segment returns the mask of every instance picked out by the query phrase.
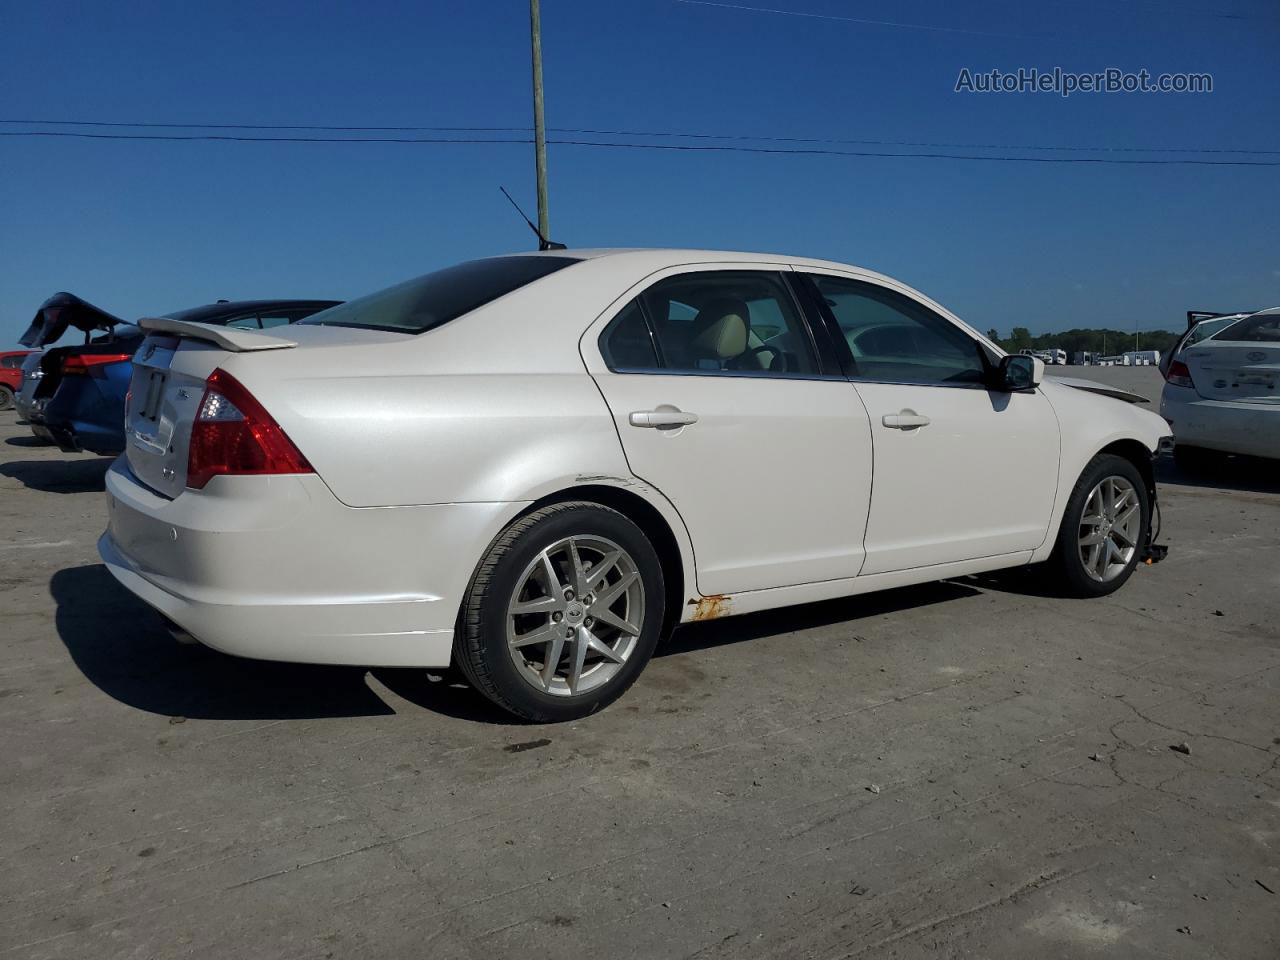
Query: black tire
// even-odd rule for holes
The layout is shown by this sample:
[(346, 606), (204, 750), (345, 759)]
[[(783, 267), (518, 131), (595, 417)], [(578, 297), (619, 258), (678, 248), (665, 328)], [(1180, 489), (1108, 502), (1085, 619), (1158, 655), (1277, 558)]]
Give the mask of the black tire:
[[(498, 706), (524, 719), (539, 722), (559, 722), (581, 718), (605, 708), (630, 687), (652, 656), (663, 624), (664, 582), (659, 556), (641, 529), (619, 512), (593, 502), (567, 502), (544, 507), (516, 520), (497, 538), (475, 572), (462, 608), (454, 649), (455, 660), (471, 685)], [(539, 689), (522, 677), (507, 648), (507, 605), (525, 569), (549, 546), (570, 537), (597, 536), (613, 541), (630, 555), (644, 588), (645, 608), (636, 645), (617, 673), (602, 686), (578, 695), (555, 695)]]
[[(1109, 454), (1100, 454), (1090, 461), (1075, 484), (1068, 500), (1054, 550), (1047, 567), (1067, 595), (1079, 597), (1099, 597), (1115, 592), (1125, 583), (1141, 560), (1151, 520), (1151, 505), (1146, 483), (1137, 467), (1129, 459)], [(1123, 570), (1109, 580), (1094, 579), (1087, 571), (1079, 547), (1081, 524), (1087, 499), (1096, 486), (1108, 477), (1118, 477), (1128, 481), (1137, 493), (1140, 506), (1140, 527), (1138, 533), (1137, 548)]]
[(0, 411), (10, 410), (14, 408), (14, 393), (7, 385), (0, 385)]

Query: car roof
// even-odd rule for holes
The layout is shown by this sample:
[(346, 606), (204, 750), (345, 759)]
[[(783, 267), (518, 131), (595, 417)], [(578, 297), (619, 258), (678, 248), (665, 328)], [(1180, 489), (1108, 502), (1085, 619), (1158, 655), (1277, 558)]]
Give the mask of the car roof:
[(781, 263), (789, 265), (855, 271), (888, 279), (885, 275), (858, 265), (835, 261), (777, 253), (688, 248), (566, 248), (568, 249), (521, 253), (514, 255), (565, 257), (586, 260), (609, 258), (652, 261), (660, 266), (674, 266), (691, 263), (738, 262)]

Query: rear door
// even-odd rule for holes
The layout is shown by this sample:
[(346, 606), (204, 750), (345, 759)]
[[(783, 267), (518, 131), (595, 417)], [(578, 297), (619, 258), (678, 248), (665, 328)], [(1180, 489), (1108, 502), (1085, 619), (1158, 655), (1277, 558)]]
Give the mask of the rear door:
[(1264, 404), (1280, 404), (1280, 312), (1267, 312), (1245, 318), (1184, 351), (1182, 358), (1188, 367), (1198, 393), (1207, 399), (1243, 401)]
[(864, 574), (882, 573), (1033, 550), (1045, 541), (1056, 489), (1060, 451), (1058, 422), (1049, 402), (1040, 392), (1004, 393), (986, 389), (987, 364), (980, 344), (969, 331), (908, 294), (879, 280), (819, 270), (805, 272), (839, 347), (844, 349), (851, 379), (869, 415), (874, 451), (874, 478), (866, 536)]
[(584, 357), (612, 413), (631, 471), (673, 502), (692, 537), (699, 589), (708, 596), (856, 576), (861, 566), (871, 475), (871, 440), (865, 409), (839, 370), (823, 367), (782, 266), (725, 264), (665, 271), (631, 292), (589, 330), (582, 343)]

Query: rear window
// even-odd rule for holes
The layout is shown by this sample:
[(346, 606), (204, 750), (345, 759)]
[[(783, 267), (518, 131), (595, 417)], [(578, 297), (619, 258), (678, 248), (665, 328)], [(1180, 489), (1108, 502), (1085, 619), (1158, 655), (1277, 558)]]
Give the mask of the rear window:
[(1213, 335), (1210, 339), (1234, 342), (1266, 342), (1280, 344), (1280, 313), (1266, 313), (1248, 317)]
[(304, 324), (367, 328), (417, 334), (437, 327), (576, 262), (577, 258), (553, 256), (510, 256), (467, 262), (428, 274), (319, 313), (300, 322)]
[(1183, 347), (1188, 347), (1205, 339), (1213, 336), (1233, 324), (1239, 321), (1239, 315), (1202, 321), (1192, 328), (1186, 336)]

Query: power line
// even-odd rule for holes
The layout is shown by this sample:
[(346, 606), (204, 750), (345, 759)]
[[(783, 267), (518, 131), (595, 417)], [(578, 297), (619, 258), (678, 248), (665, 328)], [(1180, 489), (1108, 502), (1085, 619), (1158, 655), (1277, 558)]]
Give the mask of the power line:
[(1192, 16), (1196, 16), (1235, 21), (1243, 21), (1256, 20), (1264, 22), (1277, 22), (1274, 17), (1258, 16), (1249, 13), (1245, 14), (1192, 6), (1169, 4), (1161, 0), (1128, 0), (1131, 4), (1153, 8), (1159, 8), (1162, 13), (1179, 12)]
[(708, 0), (677, 0), (678, 3), (749, 12), (774, 14), (830, 21), (848, 22), (863, 25), (868, 25), (936, 32), (943, 32), (992, 37), (1027, 39), (1030, 35), (987, 31), (945, 26), (891, 21), (752, 6)]
[(786, 137), (758, 135), (608, 130), (596, 129), (570, 129), (552, 128), (553, 132), (607, 136), (636, 136), (772, 142), (895, 146), (953, 149), (1027, 150), (1069, 152), (1177, 153), (1194, 153), (1280, 155), (1280, 150), (1224, 148), (1153, 148), (1007, 144), (955, 143), (902, 140), (822, 138)]
[(397, 131), (450, 132), (530, 132), (532, 128), (526, 127), (444, 126), (344, 126), (297, 124), (211, 123), (149, 122), (47, 119), (0, 119), (0, 124), (14, 124), (58, 126), (130, 127), (201, 129), (311, 130), (334, 131)]
[[(1027, 157), (938, 153), (834, 150), (826, 148), (792, 148), (733, 145), (609, 142), (572, 139), (548, 139), (546, 143), (554, 145), (614, 149), (761, 154), (767, 155), (956, 160), (1048, 164), (1242, 166), (1251, 167), (1280, 167), (1280, 161), (1224, 160), (1186, 158), (1166, 159), (1143, 158)], [(126, 134), (71, 131), (0, 131), (0, 137), (73, 138), (124, 141), (197, 141), (356, 144), (376, 143), (458, 145), (527, 145), (535, 142), (530, 138), (355, 137), (271, 137), (218, 134)]]
[[(938, 149), (1009, 150), (1105, 153), (1162, 153), (1280, 155), (1280, 150), (1210, 147), (1178, 147), (1160, 148), (990, 143), (964, 143), (903, 140), (794, 137), (747, 134), (550, 127), (552, 133), (594, 136), (640, 137), (837, 145), (920, 147)], [(391, 125), (387, 126), (358, 126), (287, 124), (143, 122), (35, 119), (0, 119), (0, 124), (13, 125), (204, 130), (253, 130), (278, 131), (469, 133), (532, 133), (530, 127), (440, 126)]]
[[(712, 0), (675, 0), (679, 3), (748, 12), (763, 13), (856, 24), (984, 36), (1026, 39), (1046, 39), (1038, 35), (996, 32), (938, 25), (901, 22), (784, 9), (760, 7)], [(1186, 15), (1241, 22), (1256, 21), (1273, 23), (1277, 22), (1275, 18), (1181, 6), (1170, 6), (1159, 0), (1132, 0), (1136, 5), (1158, 7), (1165, 13), (1180, 12)], [(1079, 7), (1076, 3), (1059, 3), (1058, 6)], [(1113, 6), (1110, 12), (1116, 12)]]

